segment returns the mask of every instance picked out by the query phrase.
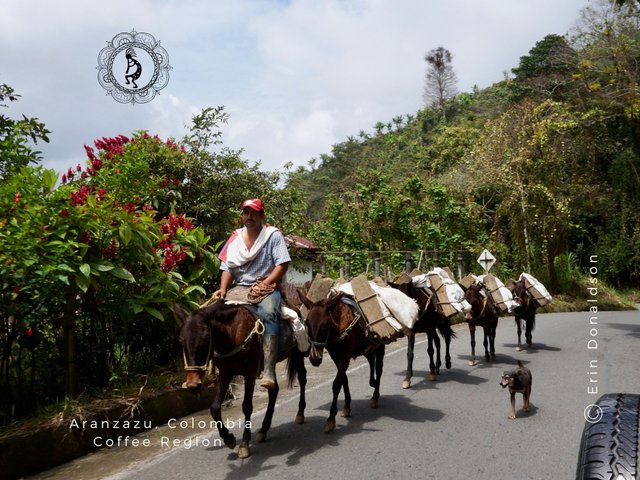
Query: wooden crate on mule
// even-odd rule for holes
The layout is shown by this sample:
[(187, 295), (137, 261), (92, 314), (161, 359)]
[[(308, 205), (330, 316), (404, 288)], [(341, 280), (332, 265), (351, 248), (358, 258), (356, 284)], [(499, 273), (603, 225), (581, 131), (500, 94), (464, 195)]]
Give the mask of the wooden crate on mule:
[(382, 310), (378, 296), (369, 283), (367, 279), (363, 274), (353, 278), (350, 283), (354, 293), (355, 299), (362, 311), (368, 324), (370, 330), (374, 336), (384, 343), (388, 343), (398, 338), (402, 333), (393, 328), (387, 320)]

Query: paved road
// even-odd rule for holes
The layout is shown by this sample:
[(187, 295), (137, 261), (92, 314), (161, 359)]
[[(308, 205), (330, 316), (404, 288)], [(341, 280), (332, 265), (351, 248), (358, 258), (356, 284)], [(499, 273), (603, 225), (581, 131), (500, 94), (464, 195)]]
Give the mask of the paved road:
[[(637, 353), (640, 340), (640, 311), (618, 312), (545, 314), (538, 316), (533, 349), (515, 352), (516, 335), (512, 317), (501, 319), (497, 334), (497, 360), (492, 364), (481, 362), (475, 367), (466, 366), (470, 351), (468, 329), (459, 329), (452, 345), (453, 368), (445, 372), (436, 383), (427, 380), (426, 337), (418, 336), (414, 382), (410, 391), (401, 388), (405, 365), (406, 342), (402, 339), (390, 346), (385, 361), (380, 409), (369, 409), (368, 365), (361, 358), (354, 362), (349, 375), (353, 399), (351, 419), (338, 418), (337, 431), (327, 435), (322, 432), (329, 405), (333, 366), (327, 356), (319, 370), (309, 366), (311, 377), (308, 393), (307, 423), (303, 425), (293, 425), (298, 397), (290, 392), (281, 397), (267, 443), (253, 445), (251, 458), (243, 461), (227, 448), (213, 445), (219, 438), (216, 432), (206, 430), (189, 440), (200, 445), (186, 448), (186, 432), (166, 427), (146, 434), (153, 447), (128, 447), (106, 450), (42, 474), (37, 478), (60, 479), (110, 478), (115, 479), (244, 479), (249, 478), (316, 479), (337, 478), (341, 480), (402, 478), (453, 479), (556, 479), (573, 477), (586, 407), (606, 392), (640, 392)], [(521, 359), (533, 372), (532, 411), (514, 421), (506, 419), (509, 413), (508, 393), (497, 385), (502, 371), (513, 367)], [(162, 436), (181, 441), (178, 447), (162, 447), (159, 443)], [(237, 406), (223, 414), (231, 421), (239, 419)], [(254, 416), (254, 431), (261, 420), (263, 411)], [(192, 416), (197, 420), (208, 419), (208, 412)], [(517, 409), (521, 409), (521, 398), (518, 394)]]

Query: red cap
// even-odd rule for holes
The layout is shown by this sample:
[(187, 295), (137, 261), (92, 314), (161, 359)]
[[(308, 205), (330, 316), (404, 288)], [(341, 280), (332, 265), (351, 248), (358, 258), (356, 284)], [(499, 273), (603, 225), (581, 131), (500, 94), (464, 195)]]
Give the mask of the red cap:
[(248, 207), (258, 212), (264, 212), (264, 206), (262, 200), (258, 199), (250, 199), (244, 201), (241, 206), (241, 209)]

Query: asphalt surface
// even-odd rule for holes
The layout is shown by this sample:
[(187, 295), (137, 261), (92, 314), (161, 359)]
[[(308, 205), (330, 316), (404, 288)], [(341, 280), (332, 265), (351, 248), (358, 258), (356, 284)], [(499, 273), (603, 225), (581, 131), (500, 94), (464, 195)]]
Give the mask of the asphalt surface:
[[(368, 365), (364, 359), (354, 361), (348, 375), (353, 399), (351, 418), (337, 417), (337, 429), (329, 435), (322, 432), (331, 399), (331, 385), (335, 369), (328, 355), (319, 369), (308, 364), (307, 408), (305, 425), (293, 424), (297, 406), (297, 390), (282, 390), (267, 442), (252, 445), (252, 458), (239, 460), (236, 452), (219, 445), (218, 431), (196, 426), (211, 419), (207, 410), (149, 432), (136, 436), (138, 440), (148, 439), (149, 446), (123, 446), (106, 449), (34, 477), (42, 479), (219, 479), (272, 478), (284, 479), (384, 479), (393, 478), (461, 479), (553, 479), (574, 477), (581, 432), (585, 423), (584, 410), (605, 392), (640, 392), (637, 352), (640, 341), (640, 311), (625, 312), (538, 314), (533, 348), (516, 353), (516, 330), (511, 316), (501, 319), (497, 332), (495, 363), (486, 363), (482, 357), (482, 331), (476, 332), (478, 365), (471, 367), (466, 364), (470, 354), (468, 329), (464, 326), (456, 327), (457, 337), (452, 343), (453, 369), (443, 371), (438, 382), (427, 380), (426, 336), (418, 336), (412, 389), (401, 389), (406, 363), (406, 342), (403, 338), (387, 347), (379, 409), (369, 408)], [(517, 396), (518, 420), (509, 420), (509, 394), (498, 385), (502, 371), (514, 369), (518, 359), (533, 371), (532, 411), (522, 412), (522, 395)], [(258, 392), (252, 426), (255, 435), (264, 414), (265, 392)], [(223, 412), (223, 419), (240, 424), (240, 400)], [(236, 437), (240, 437), (242, 428), (235, 428)], [(183, 429), (179, 421), (187, 421)]]

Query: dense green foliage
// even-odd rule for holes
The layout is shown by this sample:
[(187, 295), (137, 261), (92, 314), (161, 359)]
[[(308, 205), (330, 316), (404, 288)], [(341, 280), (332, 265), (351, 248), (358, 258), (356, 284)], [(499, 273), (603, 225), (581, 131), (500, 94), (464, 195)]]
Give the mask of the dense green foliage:
[(376, 125), (374, 134), (363, 133), (334, 146), (332, 151), (290, 175), (289, 188), (301, 189), (307, 193), (307, 216), (315, 222), (305, 233), (328, 250), (361, 251), (393, 250), (442, 251), (467, 250), (474, 259), (485, 246), (495, 253), (505, 275), (529, 270), (555, 291), (559, 288), (558, 258), (572, 257), (579, 266), (591, 255), (597, 255), (606, 279), (617, 285), (637, 285), (640, 279), (640, 147), (640, 69), (640, 18), (637, 5), (631, 2), (618, 6), (602, 0), (585, 9), (580, 24), (570, 36), (549, 35), (537, 43), (513, 70), (513, 76), (488, 88), (459, 94), (447, 102), (447, 115), (441, 115), (439, 107), (426, 108), (413, 115)]

